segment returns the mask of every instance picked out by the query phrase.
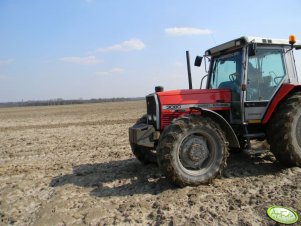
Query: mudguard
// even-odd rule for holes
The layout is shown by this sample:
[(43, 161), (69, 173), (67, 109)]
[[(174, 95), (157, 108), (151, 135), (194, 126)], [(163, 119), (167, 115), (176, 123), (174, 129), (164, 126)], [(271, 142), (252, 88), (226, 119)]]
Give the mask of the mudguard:
[(218, 123), (223, 131), (224, 131), (226, 138), (229, 143), (229, 147), (232, 148), (240, 148), (240, 144), (238, 139), (234, 131), (229, 123), (220, 115), (214, 111), (204, 108), (194, 107), (190, 109), (201, 111), (199, 112), (203, 113), (201, 114), (210, 118), (214, 121)]

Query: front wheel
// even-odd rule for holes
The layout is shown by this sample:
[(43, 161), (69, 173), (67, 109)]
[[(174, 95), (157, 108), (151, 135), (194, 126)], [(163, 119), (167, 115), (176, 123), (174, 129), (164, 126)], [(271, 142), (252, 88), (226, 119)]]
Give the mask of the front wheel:
[(159, 167), (169, 180), (181, 187), (187, 186), (196, 186), (202, 184), (207, 184), (219, 174), (221, 174), (226, 164), (226, 160), (228, 153), (225, 136), (219, 126), (209, 118), (191, 115), (189, 116), (180, 118), (176, 120), (171, 124), (165, 128), (160, 138), (157, 150), (157, 159)]

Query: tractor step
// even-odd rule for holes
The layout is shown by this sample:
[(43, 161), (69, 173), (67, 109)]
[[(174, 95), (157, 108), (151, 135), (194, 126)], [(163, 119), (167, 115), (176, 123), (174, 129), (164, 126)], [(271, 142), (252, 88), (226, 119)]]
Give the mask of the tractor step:
[(265, 136), (265, 134), (263, 133), (256, 133), (252, 134), (247, 134), (243, 135), (243, 137), (251, 139), (256, 138), (264, 138)]

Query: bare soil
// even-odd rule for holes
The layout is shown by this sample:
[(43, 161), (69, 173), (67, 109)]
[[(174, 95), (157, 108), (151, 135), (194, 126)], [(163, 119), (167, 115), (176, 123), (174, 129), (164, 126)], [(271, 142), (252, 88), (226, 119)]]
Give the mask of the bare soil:
[(222, 178), (215, 179), (212, 184), (195, 187), (176, 188), (163, 176), (155, 165), (142, 165), (132, 155), (128, 141), (128, 129), (145, 111), (145, 103), (141, 101), (130, 102), (61, 106), (14, 108), (0, 108), (0, 225), (178, 225), (277, 225), (266, 216), (266, 209), (272, 204), (292, 207), (301, 216), (301, 168), (285, 168), (278, 162), (263, 143), (255, 142), (251, 152), (231, 154)]

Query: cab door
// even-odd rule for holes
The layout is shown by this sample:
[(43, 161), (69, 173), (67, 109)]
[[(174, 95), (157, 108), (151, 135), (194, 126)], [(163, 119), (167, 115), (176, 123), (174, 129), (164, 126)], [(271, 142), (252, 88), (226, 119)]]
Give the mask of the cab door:
[(247, 85), (244, 100), (244, 114), (245, 120), (249, 123), (261, 123), (261, 119), (262, 120), (271, 99), (279, 88), (283, 81), (286, 77), (286, 70), (284, 56), (284, 49), (280, 48), (270, 47), (257, 47), (255, 56), (249, 56), (247, 62), (245, 84)]
[(232, 98), (231, 104), (230, 121), (231, 124), (242, 124), (241, 103), (241, 84), (243, 71), (242, 62), (242, 57), (243, 49), (234, 52), (219, 56), (213, 58), (213, 64), (212, 62), (211, 70), (208, 87), (210, 89), (227, 89), (231, 90)]

